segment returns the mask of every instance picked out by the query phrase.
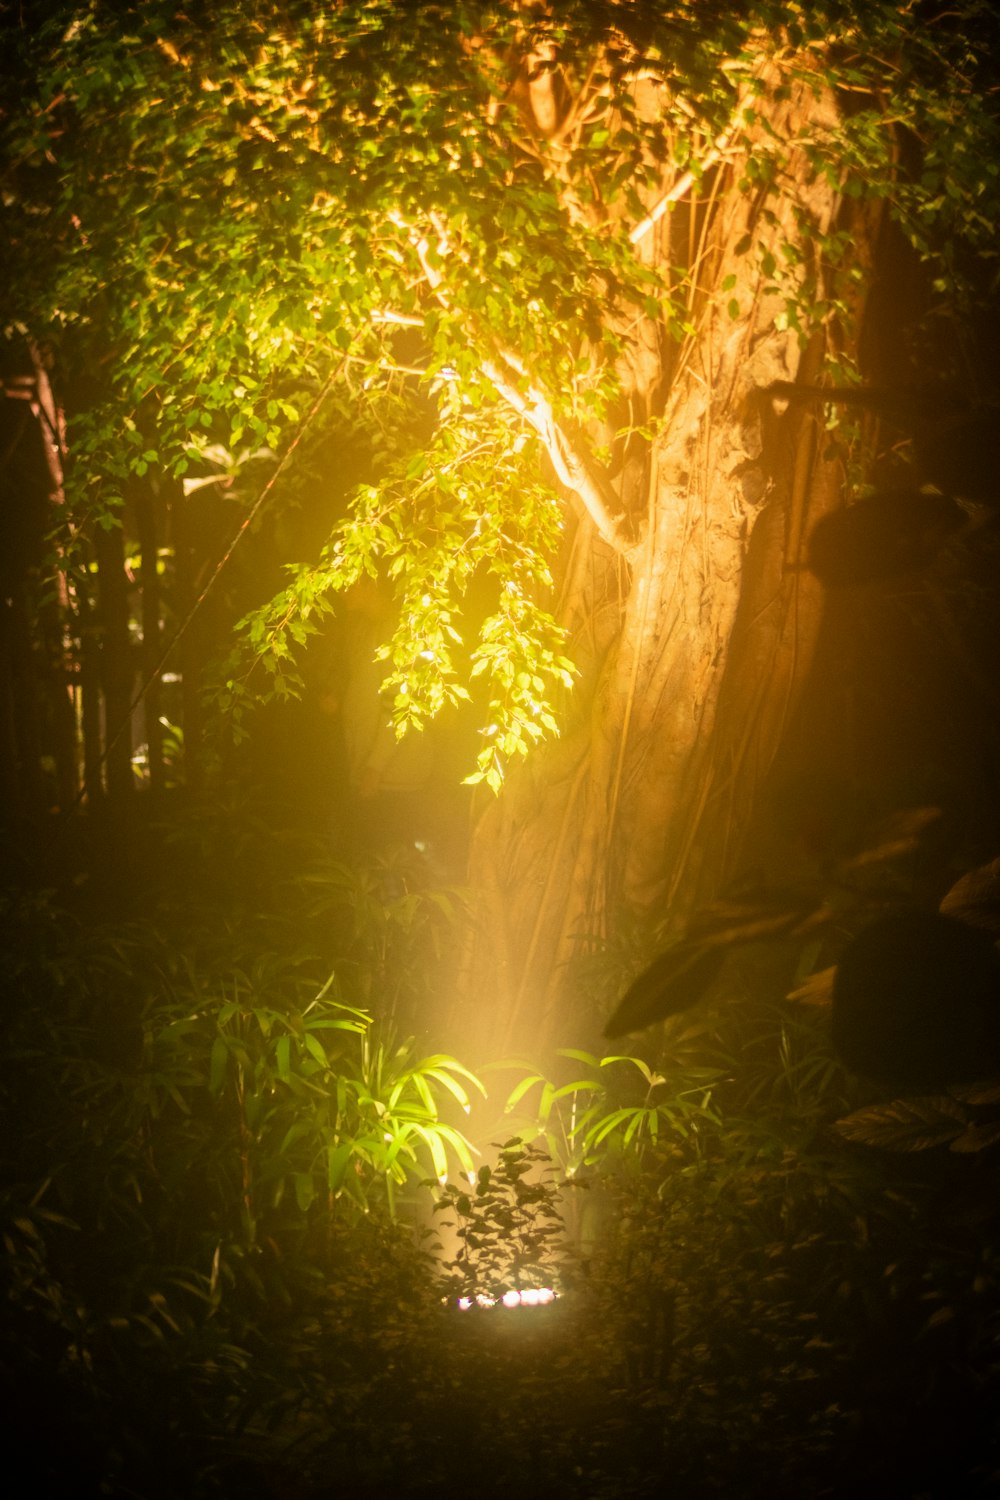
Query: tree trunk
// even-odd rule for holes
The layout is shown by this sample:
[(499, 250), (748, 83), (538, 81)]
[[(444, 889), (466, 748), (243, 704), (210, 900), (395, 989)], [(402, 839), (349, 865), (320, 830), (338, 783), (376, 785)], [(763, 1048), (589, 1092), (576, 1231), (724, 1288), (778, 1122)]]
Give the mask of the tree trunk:
[[(40, 604), (39, 612), (48, 682), (48, 702), (50, 711), (49, 738), (56, 776), (58, 806), (65, 811), (73, 806), (78, 795), (79, 777), (74, 699), (75, 666), (71, 627), (73, 610), (68, 578), (58, 556), (55, 594)], [(36, 415), (49, 485), (48, 499), (52, 505), (63, 506), (65, 502), (63, 464), (65, 449), (65, 415), (57, 403), (49, 377), (47, 359), (33, 342), (28, 347), (34, 374), (34, 410)]]
[(96, 534), (101, 635), (101, 677), (104, 701), (105, 729), (106, 784), (109, 800), (120, 801), (133, 792), (131, 700), (133, 681), (128, 603), (128, 583), (125, 568), (124, 536), (121, 528), (106, 531), (100, 528)]
[(141, 564), (142, 680), (148, 683), (140, 709), (144, 723), (150, 794), (158, 798), (165, 788), (165, 771), (163, 759), (163, 735), (161, 721), (161, 687), (157, 671), (162, 651), (161, 632), (161, 594), (158, 571), (158, 531), (152, 489), (144, 484), (133, 496)]
[[(203, 622), (196, 614), (178, 642), (175, 670), (179, 671), (182, 726), (184, 739), (183, 774), (186, 789), (193, 794), (199, 794), (203, 785), (202, 742), (203, 720), (201, 697), (202, 673), (204, 657), (201, 634)], [(177, 619), (181, 622), (187, 621), (198, 592), (197, 554), (192, 535), (193, 526), (189, 499), (178, 482), (172, 481), (167, 491), (174, 556), (174, 599)]]
[[(651, 371), (647, 349), (633, 385), (641, 397), (670, 382), (659, 436), (646, 453), (647, 521), (643, 539), (626, 560), (614, 559), (587, 519), (580, 521), (564, 594), (563, 621), (587, 620), (592, 631), (593, 667), (577, 689), (576, 717), (559, 742), (513, 774), (501, 797), (482, 813), (474, 837), (470, 879), (483, 896), (483, 921), (466, 983), (457, 1023), (474, 1055), (489, 1057), (595, 1041), (615, 993), (582, 998), (579, 960), (637, 916), (681, 922), (694, 905), (718, 892), (739, 867), (758, 788), (778, 749), (786, 720), (808, 670), (822, 606), (819, 585), (799, 567), (803, 537), (815, 518), (841, 502), (842, 465), (820, 452), (814, 416), (773, 421), (755, 393), (775, 379), (814, 378), (833, 339), (849, 339), (835, 351), (854, 357), (860, 317), (849, 330), (832, 324), (814, 333), (804, 349), (762, 259), (799, 267), (797, 284), (818, 299), (830, 294), (818, 247), (822, 236), (850, 225), (856, 257), (867, 260), (875, 221), (849, 212), (828, 179), (816, 176), (793, 137), (807, 124), (819, 130), (836, 117), (833, 97), (797, 86), (771, 103), (767, 123), (750, 130), (749, 152), (787, 141), (778, 192), (753, 194), (736, 187), (745, 161), (720, 168), (705, 214), (695, 313), (697, 337), (681, 348), (669, 344)], [(670, 241), (661, 235), (649, 253), (669, 265)]]
[(38, 673), (38, 661), (23, 594), (18, 593), (3, 605), (3, 630), (5, 665), (5, 712), (11, 716), (5, 735), (10, 774), (4, 805), (4, 814), (13, 819), (50, 812), (56, 801), (53, 787), (47, 787), (43, 765), (45, 742), (41, 721), (42, 690)]
[(92, 595), (91, 581), (84, 569), (77, 579), (76, 598), (80, 642), (78, 656), (79, 733), (81, 742), (84, 794), (87, 807), (92, 811), (100, 809), (104, 799), (102, 720), (104, 716), (101, 683), (101, 634), (99, 613)]

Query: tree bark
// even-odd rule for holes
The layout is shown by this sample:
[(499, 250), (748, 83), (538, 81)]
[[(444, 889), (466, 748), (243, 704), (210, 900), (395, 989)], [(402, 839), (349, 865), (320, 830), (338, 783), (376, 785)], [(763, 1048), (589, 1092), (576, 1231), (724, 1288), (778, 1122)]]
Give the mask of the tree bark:
[[(585, 518), (579, 522), (574, 570), (567, 572), (563, 622), (588, 621), (593, 664), (577, 691), (576, 717), (560, 741), (513, 774), (501, 797), (483, 811), (475, 831), (470, 872), (484, 916), (463, 990), (455, 1021), (472, 1054), (486, 1058), (594, 1041), (616, 996), (597, 993), (581, 1001), (580, 960), (636, 916), (682, 923), (693, 906), (719, 892), (739, 866), (758, 791), (809, 667), (822, 607), (819, 585), (799, 567), (803, 537), (815, 518), (841, 502), (841, 464), (822, 453), (811, 416), (773, 424), (756, 393), (772, 381), (817, 373), (831, 332), (818, 330), (804, 349), (785, 316), (785, 301), (759, 273), (762, 253), (795, 264), (825, 293), (818, 238), (849, 221), (830, 179), (815, 176), (795, 137), (806, 123), (820, 130), (837, 117), (833, 96), (795, 85), (772, 99), (766, 123), (751, 129), (748, 152), (785, 140), (779, 190), (765, 199), (736, 188), (741, 163), (719, 167), (706, 224), (699, 280), (696, 339), (680, 350), (667, 344), (654, 370), (644, 347), (634, 386), (641, 393), (670, 382), (659, 436), (646, 455), (647, 520), (643, 539), (621, 566)], [(856, 254), (866, 257), (872, 225), (855, 216)], [(668, 257), (669, 237), (657, 232), (649, 254)], [(856, 351), (858, 318), (849, 333), (848, 356)]]

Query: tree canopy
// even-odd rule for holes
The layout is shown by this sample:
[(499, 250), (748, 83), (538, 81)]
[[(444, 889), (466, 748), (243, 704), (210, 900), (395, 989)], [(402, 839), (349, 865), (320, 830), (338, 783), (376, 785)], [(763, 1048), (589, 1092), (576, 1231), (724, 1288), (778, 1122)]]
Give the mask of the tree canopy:
[[(838, 193), (887, 199), (919, 255), (933, 261), (940, 302), (950, 312), (972, 289), (969, 260), (992, 252), (998, 167), (995, 113), (983, 85), (988, 6), (943, 13), (922, 6), (390, 4), (216, 6), (189, 14), (168, 5), (57, 7), (36, 31), (6, 23), (15, 50), (6, 88), (5, 199), (12, 255), (4, 324), (54, 349), (71, 406), (65, 525), (70, 536), (113, 521), (127, 478), (156, 471), (193, 484), (261, 449), (281, 450), (323, 391), (325, 424), (368, 435), (372, 462), (317, 558), (302, 558), (278, 596), (249, 614), (217, 702), (237, 718), (247, 695), (295, 689), (294, 651), (316, 630), (334, 595), (379, 569), (391, 578), (400, 610), (385, 664), (396, 725), (409, 728), (481, 684), (479, 774), (497, 787), (508, 759), (557, 726), (557, 706), (574, 673), (551, 596), (568, 500), (628, 567), (648, 520), (617, 481), (629, 437), (655, 435), (658, 413), (631, 411), (637, 353), (670, 344), (672, 368), (684, 365), (709, 299), (737, 321), (742, 287), (707, 284), (704, 264), (656, 262), (647, 252), (653, 222), (705, 186), (719, 162), (740, 164), (734, 190), (767, 204), (780, 193), (791, 140), (753, 130), (783, 91), (833, 89), (850, 102), (842, 117), (791, 126), (816, 173), (835, 179)], [(821, 284), (821, 261), (858, 276), (847, 237), (810, 227), (805, 246), (786, 242), (783, 257), (748, 240), (741, 252), (801, 340), (847, 311)], [(471, 580), (488, 574), (494, 588), (473, 638), (460, 618)], [(13, 76), (29, 84), (15, 109)]]

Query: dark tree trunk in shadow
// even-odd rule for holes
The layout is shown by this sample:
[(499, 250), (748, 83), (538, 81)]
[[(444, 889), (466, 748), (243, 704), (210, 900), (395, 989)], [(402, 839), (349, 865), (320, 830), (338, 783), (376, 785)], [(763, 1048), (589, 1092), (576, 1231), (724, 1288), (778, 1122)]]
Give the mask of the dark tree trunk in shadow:
[(129, 626), (128, 583), (125, 568), (124, 535), (120, 526), (109, 531), (98, 529), (96, 541), (101, 639), (101, 677), (104, 701), (106, 786), (109, 799), (118, 803), (133, 792), (131, 702), (133, 677)]

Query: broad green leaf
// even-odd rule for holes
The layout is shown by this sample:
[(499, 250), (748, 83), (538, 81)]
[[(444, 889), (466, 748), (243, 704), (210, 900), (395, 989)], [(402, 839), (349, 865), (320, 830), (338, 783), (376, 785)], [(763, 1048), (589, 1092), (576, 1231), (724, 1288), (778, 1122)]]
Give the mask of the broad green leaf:
[(967, 1121), (967, 1114), (957, 1102), (948, 1096), (928, 1096), (869, 1106), (837, 1121), (834, 1128), (848, 1140), (893, 1151), (920, 1151), (953, 1141), (964, 1133)]

